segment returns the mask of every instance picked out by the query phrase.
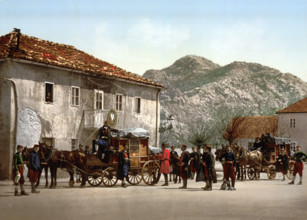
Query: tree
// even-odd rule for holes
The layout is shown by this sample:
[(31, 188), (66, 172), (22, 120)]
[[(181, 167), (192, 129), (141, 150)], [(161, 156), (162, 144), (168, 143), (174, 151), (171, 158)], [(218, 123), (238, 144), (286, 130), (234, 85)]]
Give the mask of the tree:
[(246, 129), (248, 125), (244, 122), (245, 118), (240, 116), (241, 115), (236, 115), (235, 118), (234, 116), (226, 129), (225, 134), (224, 132), (223, 138), (227, 140), (229, 143), (229, 145), (231, 145), (235, 139), (239, 137), (242, 130)]
[(200, 124), (199, 122), (196, 122), (194, 126), (192, 126), (190, 130), (190, 134), (188, 136), (188, 141), (192, 144), (197, 146), (200, 147), (207, 143), (208, 140), (210, 139), (211, 129), (204, 124)]

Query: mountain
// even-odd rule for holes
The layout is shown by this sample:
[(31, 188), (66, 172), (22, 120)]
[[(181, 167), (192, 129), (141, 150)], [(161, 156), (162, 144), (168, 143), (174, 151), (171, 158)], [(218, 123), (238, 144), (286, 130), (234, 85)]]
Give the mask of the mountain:
[(189, 55), (178, 59), (175, 63), (168, 67), (161, 70), (148, 70), (143, 75), (144, 78), (149, 78), (164, 85), (168, 88), (161, 96), (161, 122), (163, 127), (166, 122), (166, 116), (173, 115), (176, 120), (173, 123), (173, 129), (167, 131), (161, 134), (161, 141), (168, 141), (178, 145), (182, 143), (188, 143), (188, 138), (195, 129), (199, 129), (200, 126), (206, 126), (208, 134), (208, 143), (215, 145), (227, 142), (221, 138), (225, 129), (232, 117), (236, 116), (267, 115), (273, 115), (276, 111), (285, 107), (307, 96), (307, 83), (295, 76), (289, 73), (282, 73), (275, 69), (255, 63), (239, 62), (234, 62), (224, 66), (220, 66), (207, 59), (197, 56)]

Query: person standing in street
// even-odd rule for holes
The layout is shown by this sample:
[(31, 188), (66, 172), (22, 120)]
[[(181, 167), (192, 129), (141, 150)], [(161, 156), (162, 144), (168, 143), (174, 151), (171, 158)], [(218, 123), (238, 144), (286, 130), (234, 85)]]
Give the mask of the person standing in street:
[(206, 186), (202, 188), (203, 190), (208, 191), (212, 191), (212, 183), (214, 179), (215, 175), (215, 168), (214, 170), (215, 165), (215, 161), (214, 156), (211, 152), (212, 148), (212, 146), (205, 144), (203, 148), (204, 153), (203, 154), (203, 163), (205, 176), (206, 182)]
[[(230, 187), (227, 189), (232, 190), (236, 190), (235, 187), (235, 173), (234, 168), (236, 165), (236, 161), (235, 156), (233, 152), (231, 152), (230, 146), (227, 146), (226, 149), (226, 153), (223, 154), (219, 159), (224, 165), (224, 176), (226, 182), (227, 180), (227, 185)], [(229, 177), (231, 178), (232, 182), (231, 188), (229, 185)]]
[(121, 187), (122, 187), (126, 188), (127, 186), (124, 180), (128, 178), (128, 174), (130, 167), (130, 159), (128, 151), (128, 145), (126, 144), (125, 143), (124, 148), (119, 154), (118, 161), (118, 171), (117, 176), (119, 180), (122, 180)]
[(168, 149), (166, 149), (166, 144), (164, 143), (162, 143), (162, 151), (163, 149), (162, 155), (160, 159), (160, 173), (164, 175), (165, 181), (165, 183), (161, 186), (168, 186), (168, 175), (170, 172), (170, 161), (169, 163), (170, 157), (170, 153)]
[(37, 191), (35, 185), (36, 182), (38, 178), (41, 167), (40, 160), (38, 154), (39, 149), (39, 145), (34, 145), (33, 150), (30, 155), (29, 166), (29, 179), (31, 183), (31, 193), (38, 193), (41, 191)]
[[(22, 154), (23, 146), (19, 145), (17, 147), (17, 151), (14, 156), (13, 160), (14, 162), (13, 171), (13, 175), (12, 175), (15, 187), (15, 191), (14, 195), (16, 196), (23, 195), (29, 195), (25, 192), (24, 187), (24, 183), (25, 181), (23, 173), (24, 166), (23, 165), (23, 159)], [(18, 185), (20, 185), (21, 192), (19, 195), (18, 190)]]
[(288, 165), (289, 161), (288, 157), (285, 152), (284, 148), (282, 148), (277, 160), (281, 171), (283, 175), (283, 177), (282, 181), (285, 181), (285, 176), (287, 173), (288, 169)]
[(187, 150), (186, 151), (187, 147), (184, 143), (181, 148), (182, 151), (180, 159), (180, 175), (182, 178), (183, 182), (183, 186), (179, 187), (181, 189), (187, 189), (188, 170), (188, 169), (190, 158), (190, 154)]
[(303, 169), (303, 161), (306, 160), (307, 156), (304, 152), (301, 151), (301, 147), (299, 146), (297, 146), (297, 150), (295, 154), (292, 156), (295, 158), (295, 162), (293, 174), (293, 178), (291, 182), (288, 183), (290, 184), (295, 184), (296, 174), (299, 173), (300, 179), (298, 185), (302, 185)]

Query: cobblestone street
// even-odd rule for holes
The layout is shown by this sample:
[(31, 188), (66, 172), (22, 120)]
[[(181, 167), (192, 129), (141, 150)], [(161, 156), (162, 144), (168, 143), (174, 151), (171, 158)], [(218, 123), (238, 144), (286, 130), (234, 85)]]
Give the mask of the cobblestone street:
[[(45, 220), (52, 219), (145, 219), (246, 219), (306, 219), (307, 213), (306, 205), (307, 203), (307, 179), (305, 174), (302, 186), (287, 184), (288, 180), (281, 182), (281, 174), (279, 173), (274, 181), (267, 180), (266, 174), (261, 174), (261, 180), (257, 181), (253, 181), (247, 180), (243, 182), (238, 181), (236, 185), (237, 191), (223, 191), (219, 190), (221, 181), (213, 185), (213, 191), (209, 192), (203, 191), (200, 187), (204, 186), (204, 183), (196, 183), (195, 180), (189, 180), (188, 185), (188, 189), (182, 190), (177, 188), (181, 185), (172, 183), (167, 187), (162, 187), (163, 181), (161, 180), (156, 186), (147, 186), (143, 182), (137, 186), (130, 186), (127, 188), (121, 188), (119, 181), (115, 187), (109, 188), (102, 186), (96, 187), (92, 187), (87, 184), (85, 188), (79, 188), (77, 183), (74, 188), (68, 188), (68, 179), (59, 179), (58, 187), (55, 189), (46, 189), (42, 186), (44, 183), (39, 187), (40, 193), (27, 196), (13, 197), (14, 187), (10, 181), (0, 181), (0, 219), (41, 219)], [(27, 192), (30, 192), (30, 185), (27, 181), (25, 187)]]

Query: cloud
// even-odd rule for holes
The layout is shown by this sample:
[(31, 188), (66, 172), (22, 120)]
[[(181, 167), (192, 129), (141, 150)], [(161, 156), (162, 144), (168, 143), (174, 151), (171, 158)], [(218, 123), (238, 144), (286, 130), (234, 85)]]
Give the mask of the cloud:
[(174, 27), (169, 24), (162, 24), (154, 23), (148, 19), (143, 19), (139, 21), (139, 22), (132, 26), (131, 30), (129, 31), (130, 39), (133, 39), (134, 42), (137, 42), (142, 45), (147, 45), (147, 47), (160, 48), (168, 48), (172, 49), (178, 47), (190, 38), (189, 30), (185, 29), (179, 29), (178, 27)]

